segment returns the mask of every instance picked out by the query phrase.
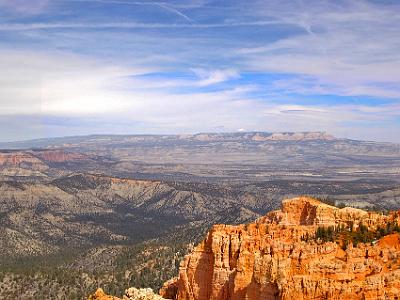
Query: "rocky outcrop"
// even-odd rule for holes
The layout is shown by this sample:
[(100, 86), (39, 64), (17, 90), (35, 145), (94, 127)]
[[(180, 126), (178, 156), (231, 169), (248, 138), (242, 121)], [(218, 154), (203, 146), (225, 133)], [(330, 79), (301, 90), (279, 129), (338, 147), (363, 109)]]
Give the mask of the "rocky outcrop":
[(130, 288), (125, 291), (125, 296), (122, 298), (125, 300), (161, 300), (166, 299), (159, 295), (154, 293), (152, 289), (149, 288), (143, 289)]
[(176, 299), (176, 298), (178, 291), (178, 287), (179, 279), (180, 278), (176, 277), (174, 278), (173, 278), (164, 283), (162, 287), (159, 292), (163, 297), (170, 299)]
[(394, 213), (388, 216), (352, 208), (337, 208), (307, 197), (300, 197), (283, 201), (281, 210), (271, 212), (254, 223), (239, 226), (217, 225), (213, 226), (205, 240), (194, 249), (181, 263), (179, 277), (166, 283), (160, 291), (160, 295), (182, 300), (284, 299), (397, 299), (400, 292), (400, 236), (396, 233), (387, 235), (379, 240), (359, 244), (355, 246), (351, 243), (346, 247), (339, 241), (326, 242), (313, 238), (309, 240), (303, 237), (313, 237), (319, 227), (343, 228), (347, 231), (357, 230), (362, 227), (372, 231), (382, 228), (389, 222), (399, 224), (398, 214)]
[(14, 167), (29, 168), (40, 171), (43, 171), (48, 169), (47, 165), (37, 157), (36, 157), (29, 152), (17, 151), (4, 151), (0, 153), (0, 169), (8, 167)]
[(18, 166), (23, 163), (31, 164), (35, 164), (47, 162), (60, 162), (77, 161), (89, 158), (84, 154), (68, 152), (63, 150), (28, 150), (24, 151), (14, 150), (4, 150), (0, 152), (0, 166), (9, 165)]
[(91, 158), (84, 154), (68, 152), (63, 150), (28, 150), (24, 151), (14, 150), (2, 150), (0, 153), (0, 175), (13, 176), (40, 176), (42, 171), (43, 172), (49, 171), (50, 167), (56, 164), (75, 163), (79, 163), (83, 161), (89, 162)]
[(40, 159), (46, 162), (54, 163), (73, 162), (89, 159), (90, 158), (86, 155), (79, 153), (68, 152), (63, 150), (44, 150), (40, 151), (34, 151), (31, 153)]
[(94, 293), (94, 294), (89, 296), (87, 300), (162, 300), (166, 299), (160, 296), (161, 295), (156, 294), (152, 291), (153, 290), (148, 288), (146, 289), (142, 289), (130, 288), (126, 290), (125, 289), (125, 294), (122, 299), (117, 297), (108, 295), (100, 288)]
[(94, 294), (89, 296), (88, 299), (89, 300), (121, 300), (120, 298), (112, 296), (106, 294), (103, 289), (99, 288)]

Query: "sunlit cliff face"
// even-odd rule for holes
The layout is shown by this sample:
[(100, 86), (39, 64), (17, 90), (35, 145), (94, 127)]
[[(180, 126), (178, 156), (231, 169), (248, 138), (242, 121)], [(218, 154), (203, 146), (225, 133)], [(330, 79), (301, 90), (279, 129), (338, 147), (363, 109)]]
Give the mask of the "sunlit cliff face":
[[(350, 232), (359, 232), (360, 229), (377, 233), (378, 228), (384, 228), (389, 224), (399, 224), (398, 214), (387, 216), (351, 208), (339, 209), (306, 197), (301, 197), (283, 201), (282, 210), (271, 212), (253, 224), (235, 226), (221, 225), (214, 226), (205, 239), (181, 264), (179, 277), (165, 284), (161, 291), (161, 295), (168, 296), (175, 295), (175, 299), (213, 299), (217, 300), (230, 299), (313, 299), (317, 298), (338, 299), (395, 299), (400, 285), (400, 277), (398, 257), (400, 253), (400, 237), (398, 233), (390, 234), (381, 238), (375, 238), (365, 243), (344, 245), (344, 240), (348, 238)], [(341, 228), (336, 238), (332, 241), (323, 241), (315, 236), (317, 229), (322, 228)]]

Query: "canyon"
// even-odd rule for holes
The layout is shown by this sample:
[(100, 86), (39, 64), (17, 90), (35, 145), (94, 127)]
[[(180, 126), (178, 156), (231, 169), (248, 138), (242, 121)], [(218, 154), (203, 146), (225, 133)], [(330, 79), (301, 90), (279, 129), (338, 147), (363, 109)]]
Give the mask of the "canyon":
[[(399, 145), (338, 139), (323, 133), (210, 133), (176, 136), (94, 136), (48, 139), (6, 144), (0, 154), (0, 298), (13, 299), (84, 299), (98, 287), (103, 287), (106, 293), (122, 296), (127, 287), (160, 289), (166, 281), (178, 275), (180, 262), (215, 224), (237, 225), (253, 223), (280, 207), (282, 199), (288, 199), (298, 195), (309, 195), (338, 206), (349, 206), (385, 212), (399, 208), (400, 198), (399, 180), (400, 152)], [(175, 297), (170, 288), (168, 298)], [(309, 236), (316, 234), (311, 229)]]
[(400, 146), (395, 144), (353, 140), (337, 138), (327, 133), (321, 132), (230, 132), (225, 133), (204, 133), (180, 135), (97, 135), (64, 137), (5, 143), (0, 143), (0, 148), (23, 151), (29, 151), (38, 159), (38, 153), (51, 153), (55, 151), (63, 151), (69, 153), (79, 153), (86, 156), (79, 159), (79, 164), (69, 160), (65, 163), (72, 170), (97, 172), (117, 177), (127, 177), (139, 179), (149, 179), (192, 182), (261, 182), (272, 179), (287, 180), (317, 180), (315, 179), (350, 181), (359, 180), (372, 181), (381, 180), (397, 182), (400, 168)]

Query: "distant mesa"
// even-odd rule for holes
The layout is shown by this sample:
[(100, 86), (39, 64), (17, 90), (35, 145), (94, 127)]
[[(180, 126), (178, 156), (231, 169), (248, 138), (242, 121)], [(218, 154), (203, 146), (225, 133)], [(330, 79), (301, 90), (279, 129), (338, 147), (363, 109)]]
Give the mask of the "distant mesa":
[(62, 150), (44, 150), (42, 151), (32, 151), (33, 155), (46, 162), (58, 163), (76, 161), (87, 159), (88, 159), (88, 156), (80, 153), (75, 153), (69, 152)]
[(259, 133), (255, 134), (252, 138), (252, 140), (257, 141), (266, 141), (270, 140), (275, 141), (293, 141), (314, 140), (325, 140), (329, 141), (331, 140), (335, 140), (337, 139), (333, 136), (323, 132), (307, 132), (303, 133), (274, 133), (268, 136)]
[[(165, 135), (159, 134), (142, 134), (120, 135), (104, 134), (100, 135), (70, 136), (20, 141), (10, 142), (0, 142), (0, 149), (61, 149), (74, 148), (83, 146), (90, 147), (95, 147), (101, 145), (118, 145), (135, 144), (144, 142), (157, 143), (174, 142), (178, 141), (183, 142), (236, 142), (270, 142), (281, 141), (285, 142), (308, 141), (342, 141), (347, 140), (337, 138), (325, 132), (264, 132), (260, 131), (248, 132), (227, 132), (211, 133), (207, 132), (191, 134), (182, 134), (178, 135), (170, 134)], [(2, 153), (6, 150), (0, 150)]]
[(49, 150), (30, 150), (24, 151), (12, 150), (0, 151), (0, 166), (9, 165), (18, 166), (25, 163), (28, 164), (55, 163), (62, 162), (75, 161), (80, 160), (87, 159), (86, 155), (78, 153), (73, 153), (62, 150)]
[(20, 151), (3, 151), (5, 152), (0, 152), (0, 166), (3, 167), (8, 166), (19, 167), (23, 165), (28, 165), (35, 166), (41, 169), (46, 168), (46, 166), (41, 159), (32, 154), (32, 152)]
[(65, 166), (67, 164), (78, 164), (81, 162), (88, 162), (92, 159), (85, 154), (69, 152), (63, 150), (42, 149), (38, 150), (0, 150), (0, 176), (24, 178), (28, 179), (31, 178), (46, 178), (52, 171), (52, 167), (56, 167), (61, 165)]
[(257, 142), (270, 141), (301, 141), (320, 140), (327, 141), (338, 140), (333, 136), (324, 132), (287, 132), (279, 133), (257, 132), (240, 132), (238, 133), (202, 133), (191, 135), (182, 135), (178, 137), (181, 139), (189, 139), (201, 141), (253, 141)]

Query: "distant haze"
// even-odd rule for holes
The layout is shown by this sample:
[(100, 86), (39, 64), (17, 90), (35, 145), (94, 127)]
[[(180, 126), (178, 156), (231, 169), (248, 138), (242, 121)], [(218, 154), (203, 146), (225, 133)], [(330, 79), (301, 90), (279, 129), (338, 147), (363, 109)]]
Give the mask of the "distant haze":
[(160, 2), (145, 1), (81, 0), (0, 0), (0, 141), (11, 141), (50, 137), (95, 134), (183, 134), (201, 132), (243, 132), (254, 131), (283, 132), (324, 131), (338, 137), (365, 140), (400, 142), (400, 3), (396, 1), (349, 0), (341, 1), (293, 1), (259, 0), (241, 1), (175, 0)]
[[(28, 139), (0, 141), (0, 150), (15, 149), (28, 149), (54, 147), (61, 148), (79, 144), (104, 142), (108, 143), (128, 141), (162, 141), (166, 140), (185, 141), (216, 142), (228, 142), (230, 141), (247, 143), (258, 142), (288, 141), (289, 142), (316, 141), (338, 141), (342, 140), (366, 142), (380, 142), (364, 139), (366, 140), (348, 137), (338, 137), (326, 132), (318, 131), (288, 132), (243, 131), (235, 132), (215, 132), (193, 133), (172, 133), (168, 134), (157, 133), (125, 134), (99, 134), (77, 135), (55, 136), (45, 137), (41, 136), (37, 138)], [(400, 143), (390, 142), (395, 146), (400, 146)]]

